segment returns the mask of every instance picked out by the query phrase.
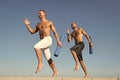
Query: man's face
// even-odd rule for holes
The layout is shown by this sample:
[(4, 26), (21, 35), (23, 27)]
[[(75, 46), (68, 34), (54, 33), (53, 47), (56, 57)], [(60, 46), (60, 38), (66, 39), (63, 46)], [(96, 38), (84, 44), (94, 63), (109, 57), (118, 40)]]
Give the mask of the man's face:
[(44, 16), (45, 18), (45, 13), (43, 11), (39, 11), (38, 14), (38, 16), (41, 20)]
[(74, 30), (76, 27), (76, 23), (73, 22), (71, 25), (72, 29)]

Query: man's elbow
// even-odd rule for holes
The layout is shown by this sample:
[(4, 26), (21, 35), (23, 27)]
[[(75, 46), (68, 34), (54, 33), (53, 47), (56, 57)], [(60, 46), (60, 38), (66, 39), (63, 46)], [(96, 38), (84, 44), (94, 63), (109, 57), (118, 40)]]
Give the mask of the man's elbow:
[(33, 34), (35, 33), (31, 33), (31, 35)]
[(88, 35), (86, 34), (83, 35), (87, 38), (88, 38)]
[(68, 42), (71, 42), (70, 38), (69, 40), (68, 38)]
[(36, 33), (32, 31), (29, 33), (33, 34)]

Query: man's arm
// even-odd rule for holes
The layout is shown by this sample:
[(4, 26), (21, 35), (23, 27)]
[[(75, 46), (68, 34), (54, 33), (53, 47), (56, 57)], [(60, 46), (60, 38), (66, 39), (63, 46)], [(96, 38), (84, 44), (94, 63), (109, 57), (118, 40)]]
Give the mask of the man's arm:
[(33, 30), (30, 26), (30, 22), (26, 17), (24, 20), (24, 24), (25, 24), (29, 32), (32, 34), (36, 33), (38, 31), (36, 27), (35, 26)]
[(89, 36), (86, 32), (86, 31), (81, 28), (80, 28), (82, 32), (82, 33), (86, 38), (88, 41), (90, 46), (92, 46), (92, 42)]
[(53, 33), (56, 39), (58, 45), (61, 46), (62, 46), (62, 44), (60, 40), (56, 30), (54, 25), (53, 22), (50, 21), (51, 26), (50, 26)]
[(71, 34), (70, 33), (69, 29), (67, 29), (67, 36), (68, 42), (71, 42), (72, 38)]

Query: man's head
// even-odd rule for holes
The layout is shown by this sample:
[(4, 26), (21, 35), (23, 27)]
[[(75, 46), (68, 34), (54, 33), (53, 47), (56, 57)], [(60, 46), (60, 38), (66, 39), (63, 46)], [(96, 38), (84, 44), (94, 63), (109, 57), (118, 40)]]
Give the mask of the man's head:
[(75, 30), (73, 29), (77, 28), (76, 22), (72, 22), (71, 25), (72, 29)]
[(38, 17), (41, 19), (45, 17), (46, 17), (46, 11), (44, 10), (39, 10), (38, 13)]

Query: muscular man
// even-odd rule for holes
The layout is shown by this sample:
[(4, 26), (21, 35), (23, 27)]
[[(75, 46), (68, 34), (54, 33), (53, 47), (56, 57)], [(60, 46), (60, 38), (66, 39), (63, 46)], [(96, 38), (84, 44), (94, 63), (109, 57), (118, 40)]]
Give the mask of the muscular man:
[[(82, 51), (84, 48), (84, 43), (82, 38), (83, 36), (84, 35), (88, 41), (90, 46), (92, 46), (92, 42), (89, 37), (85, 31), (86, 30), (81, 29), (83, 28), (78, 28), (75, 22), (72, 22), (71, 26), (73, 30), (73, 31), (71, 34), (68, 28), (67, 33), (68, 42), (70, 42), (73, 38), (75, 42), (75, 45), (71, 48), (70, 49), (71, 52), (75, 61), (76, 65), (74, 69), (75, 71), (79, 69), (80, 67), (80, 65), (81, 64), (83, 70), (85, 74), (85, 77), (88, 77), (89, 76), (85, 65), (83, 61), (82, 52)], [(79, 61), (80, 63), (79, 65)]]
[(39, 31), (39, 35), (41, 40), (36, 44), (34, 46), (34, 50), (35, 50), (38, 61), (38, 65), (36, 71), (36, 73), (40, 72), (40, 70), (41, 70), (43, 66), (42, 59), (42, 52), (44, 52), (44, 54), (47, 60), (49, 65), (51, 68), (53, 72), (53, 75), (51, 76), (55, 77), (58, 73), (58, 72), (52, 59), (51, 56), (49, 47), (52, 43), (52, 39), (50, 35), (50, 31), (52, 31), (56, 39), (58, 45), (61, 46), (62, 46), (62, 44), (59, 39), (59, 37), (57, 33), (54, 25), (52, 21), (46, 19), (46, 12), (43, 10), (39, 10), (38, 14), (38, 18), (39, 17), (41, 21), (34, 27), (34, 28), (33, 30), (30, 26), (30, 21), (26, 18), (25, 17), (24, 22), (28, 30), (31, 34), (33, 34)]

